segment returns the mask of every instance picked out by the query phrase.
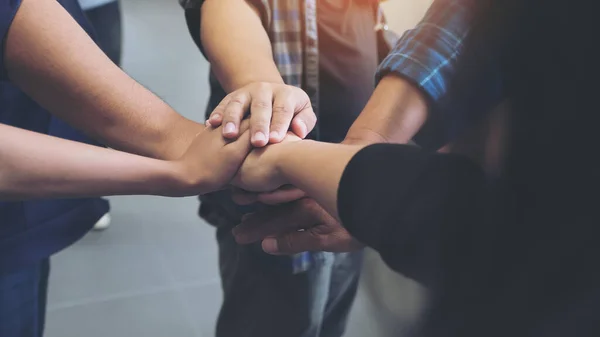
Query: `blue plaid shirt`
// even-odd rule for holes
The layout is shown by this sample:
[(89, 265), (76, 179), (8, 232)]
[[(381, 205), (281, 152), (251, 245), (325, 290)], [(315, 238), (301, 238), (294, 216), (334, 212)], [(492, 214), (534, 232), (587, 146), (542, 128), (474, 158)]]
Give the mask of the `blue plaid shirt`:
[(406, 31), (389, 54), (379, 66), (376, 76), (377, 83), (385, 76), (391, 74), (402, 77), (419, 87), (429, 101), (430, 118), (427, 123), (415, 137), (415, 141), (424, 148), (437, 149), (468, 129), (502, 100), (503, 96), (499, 64), (493, 64), (480, 75), (475, 89), (466, 97), (456, 97), (452, 93), (448, 94), (449, 87), (457, 72), (457, 64), (464, 46), (463, 42), (468, 35), (474, 19), (474, 0), (435, 0), (421, 21), (413, 29)]
[(419, 87), (434, 104), (447, 93), (448, 85), (456, 73), (456, 62), (462, 50), (464, 40), (470, 29), (473, 17), (472, 0), (435, 0), (419, 24), (412, 29), (405, 32), (391, 52), (380, 65), (376, 76), (378, 81), (384, 76), (391, 73), (403, 77)]

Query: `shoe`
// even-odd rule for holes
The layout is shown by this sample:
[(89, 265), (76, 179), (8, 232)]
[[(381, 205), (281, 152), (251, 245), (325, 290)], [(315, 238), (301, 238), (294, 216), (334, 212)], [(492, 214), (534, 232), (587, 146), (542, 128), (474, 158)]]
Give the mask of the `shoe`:
[(96, 231), (101, 231), (105, 230), (110, 226), (111, 220), (110, 213), (107, 213), (101, 217), (95, 224), (93, 227), (93, 230)]

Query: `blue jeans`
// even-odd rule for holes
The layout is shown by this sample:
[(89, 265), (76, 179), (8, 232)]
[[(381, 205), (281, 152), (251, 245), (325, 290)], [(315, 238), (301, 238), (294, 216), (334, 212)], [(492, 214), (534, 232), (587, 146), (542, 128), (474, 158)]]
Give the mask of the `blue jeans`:
[(42, 337), (44, 329), (49, 270), (49, 260), (47, 259), (41, 262), (15, 271), (5, 272), (0, 272), (0, 336), (5, 337)]
[(362, 252), (348, 253), (312, 253), (312, 267), (306, 272), (298, 274), (293, 273), (291, 258), (286, 256), (274, 256), (264, 253), (259, 244), (237, 245), (230, 230), (237, 223), (221, 218), (212, 217), (208, 221), (217, 227), (217, 239), (219, 247), (219, 262), (224, 298), (217, 322), (216, 337), (341, 337), (344, 333), (348, 316), (356, 294), (359, 276), (362, 263)]

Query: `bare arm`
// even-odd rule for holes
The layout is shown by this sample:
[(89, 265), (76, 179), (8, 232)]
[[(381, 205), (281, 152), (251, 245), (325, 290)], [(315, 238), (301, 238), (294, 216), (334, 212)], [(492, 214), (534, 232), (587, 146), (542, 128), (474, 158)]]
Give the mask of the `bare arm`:
[(352, 157), (365, 146), (357, 145), (333, 144), (308, 140), (292, 141), (298, 137), (289, 136), (283, 143), (270, 145), (265, 148), (252, 151), (243, 164), (234, 182), (235, 185), (249, 192), (267, 192), (275, 190), (284, 185), (293, 185), (303, 191), (309, 196), (317, 201), (332, 216), (337, 217), (337, 193), (340, 180), (345, 168)]
[(349, 132), (347, 141), (366, 143), (380, 142), (405, 143), (412, 139), (435, 111), (427, 108), (437, 108), (442, 97), (446, 95), (453, 80), (456, 76), (457, 66), (463, 47), (463, 41), (471, 28), (474, 11), (472, 0), (435, 0), (423, 18), (413, 29), (406, 31), (379, 67), (377, 77), (380, 81), (371, 99)]
[(174, 170), (165, 162), (158, 160), (62, 139), (32, 132), (0, 124), (0, 187), (0, 199), (23, 199), (36, 198), (98, 196), (122, 194), (166, 194), (168, 189), (175, 189)]
[(400, 77), (388, 75), (380, 81), (368, 103), (350, 129), (344, 142), (353, 144), (388, 143), (408, 143), (424, 124), (428, 116), (427, 103), (421, 92), (412, 84)]
[(207, 0), (203, 5), (201, 11), (201, 39), (214, 72), (221, 84), (228, 93), (254, 82), (284, 83), (273, 60), (271, 42), (261, 22), (258, 12), (244, 0)]
[(5, 65), (11, 80), (52, 113), (113, 148), (148, 156), (166, 159), (178, 158), (185, 150), (202, 126), (184, 118), (156, 96), (132, 79), (108, 59), (66, 11), (54, 0), (24, 0), (8, 32), (5, 51)]
[(200, 132), (194, 139), (187, 151), (179, 159), (168, 161), (149, 158), (66, 140), (0, 124), (0, 199), (18, 199), (99, 196), (129, 194), (151, 194), (167, 196), (184, 196), (208, 193), (221, 188), (232, 179), (250, 149), (248, 132), (244, 132), (239, 141), (229, 143), (222, 138), (220, 130), (209, 127)]
[(201, 25), (200, 29), (201, 41), (210, 62), (212, 70), (225, 90), (229, 94), (211, 115), (210, 120), (213, 126), (225, 125), (223, 130), (226, 137), (232, 138), (237, 136), (241, 120), (249, 109), (251, 113), (251, 140), (254, 146), (263, 146), (270, 142), (280, 142), (290, 127), (299, 137), (305, 137), (314, 127), (316, 120), (309, 98), (301, 89), (285, 85), (273, 58), (271, 42), (260, 19), (258, 11), (245, 0), (207, 0), (201, 7)]

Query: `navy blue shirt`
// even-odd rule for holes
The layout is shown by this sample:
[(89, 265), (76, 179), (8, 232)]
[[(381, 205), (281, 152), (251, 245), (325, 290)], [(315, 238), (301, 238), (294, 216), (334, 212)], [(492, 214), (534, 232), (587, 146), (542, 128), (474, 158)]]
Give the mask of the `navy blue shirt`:
[[(100, 217), (108, 211), (108, 202), (98, 198), (90, 199), (71, 199), (43, 200), (19, 202), (0, 202), (0, 270), (18, 268), (48, 257), (70, 245), (86, 233)], [(4, 58), (7, 32), (21, 4), (21, 0), (0, 0), (0, 38), (2, 42), (0, 53), (0, 123), (76, 141), (94, 144), (91, 140), (62, 121), (52, 116), (18, 88), (11, 84), (6, 75)], [(76, 0), (60, 0), (59, 3), (85, 28), (89, 28)]]

